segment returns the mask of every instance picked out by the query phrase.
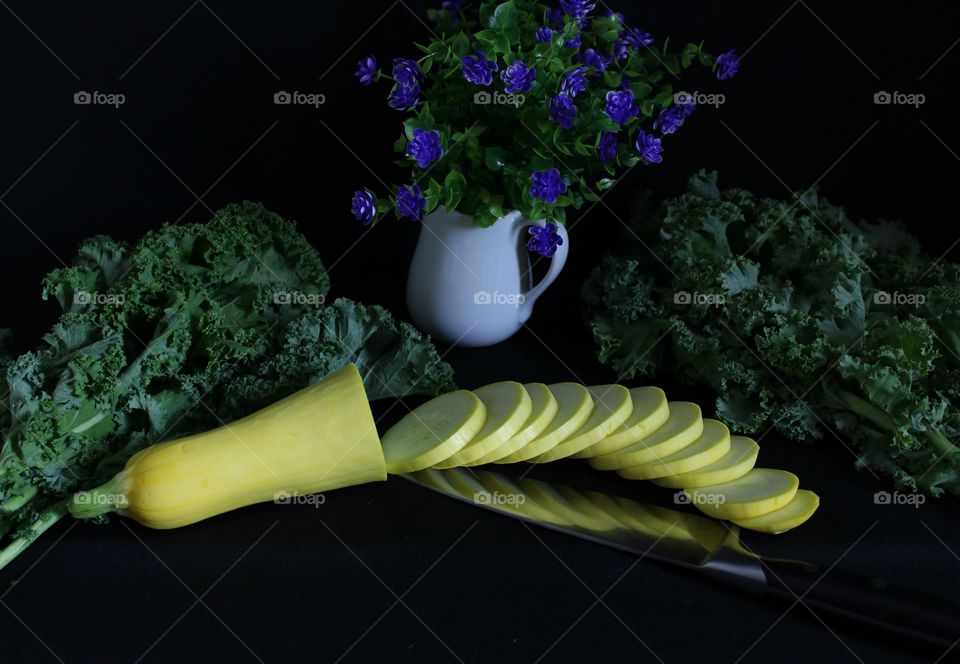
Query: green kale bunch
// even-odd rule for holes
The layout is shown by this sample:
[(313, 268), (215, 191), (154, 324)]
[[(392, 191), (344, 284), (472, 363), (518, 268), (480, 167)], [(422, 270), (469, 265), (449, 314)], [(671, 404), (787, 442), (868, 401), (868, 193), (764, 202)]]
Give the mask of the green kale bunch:
[(63, 499), (72, 493), (105, 482), (137, 451), (154, 443), (222, 425), (301, 388), (352, 361), (358, 365), (370, 399), (411, 394), (436, 394), (453, 388), (452, 373), (428, 339), (407, 324), (397, 324), (386, 310), (343, 299), (324, 305), (331, 283), (318, 254), (290, 222), (251, 202), (227, 206), (205, 224), (163, 226), (132, 247), (100, 236), (85, 242), (70, 267), (56, 270), (46, 278), (43, 295), (57, 299), (64, 312), (37, 349), (17, 357), (8, 352), (9, 334), (0, 332), (0, 367), (6, 380), (0, 406), (0, 568), (65, 514)]
[(689, 193), (638, 214), (618, 251), (605, 256), (582, 290), (600, 359), (625, 377), (668, 374), (711, 387), (717, 395), (716, 415), (739, 431), (762, 435), (772, 429), (794, 440), (838, 437), (858, 450), (858, 465), (892, 477), (897, 486), (934, 495), (960, 495), (960, 333), (960, 265), (925, 255), (917, 241), (895, 223), (855, 224), (843, 212), (810, 190), (791, 201), (758, 198), (744, 189), (718, 190), (715, 173), (701, 172), (690, 180)]

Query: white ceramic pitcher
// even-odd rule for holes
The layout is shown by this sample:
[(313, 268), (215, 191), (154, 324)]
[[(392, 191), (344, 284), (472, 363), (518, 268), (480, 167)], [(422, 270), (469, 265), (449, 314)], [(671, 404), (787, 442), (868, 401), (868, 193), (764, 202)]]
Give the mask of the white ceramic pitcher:
[(495, 344), (515, 334), (530, 317), (536, 300), (561, 272), (569, 252), (569, 240), (563, 225), (557, 224), (557, 231), (563, 241), (556, 251), (546, 276), (535, 286), (526, 242), (530, 225), (544, 226), (544, 222), (525, 219), (518, 211), (511, 212), (487, 228), (476, 227), (469, 215), (438, 210), (424, 217), (407, 282), (407, 302), (410, 315), (418, 327), (443, 343), (475, 347)]

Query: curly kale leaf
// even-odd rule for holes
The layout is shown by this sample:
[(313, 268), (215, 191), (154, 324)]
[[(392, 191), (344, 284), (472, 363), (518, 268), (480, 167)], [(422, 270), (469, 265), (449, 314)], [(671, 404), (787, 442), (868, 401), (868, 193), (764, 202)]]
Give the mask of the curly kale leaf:
[(348, 363), (356, 363), (370, 400), (414, 394), (434, 395), (454, 389), (452, 370), (440, 357), (428, 338), (406, 323), (397, 324), (389, 312), (378, 306), (367, 306), (342, 298), (330, 305), (292, 321), (283, 330), (278, 348), (270, 357), (252, 367), (250, 372), (235, 379), (220, 392), (224, 412), (246, 412), (276, 400), (320, 379)]
[(691, 178), (690, 191), (638, 217), (618, 250), (603, 258), (582, 291), (600, 360), (627, 377), (666, 370), (688, 381), (710, 386), (717, 394), (716, 415), (738, 430), (750, 433), (774, 428), (787, 437), (800, 440), (844, 436), (861, 451), (857, 464), (891, 476), (898, 485), (938, 495), (945, 490), (960, 496), (960, 409), (960, 265), (925, 256), (918, 242), (895, 223), (855, 224), (813, 190), (791, 201), (758, 198), (745, 190), (719, 190), (715, 173), (702, 172)]
[(9, 355), (6, 336), (0, 336), (0, 364), (5, 382), (0, 410), (3, 438), (0, 450), (0, 538), (20, 538), (0, 551), (0, 567), (61, 515), (60, 502), (69, 493), (107, 481), (138, 449), (182, 434), (216, 427), (309, 384), (349, 362), (357, 362), (371, 397), (417, 393), (433, 394), (452, 388), (452, 369), (441, 361), (430, 341), (404, 323), (397, 324), (387, 311), (342, 300), (322, 307), (331, 283), (317, 252), (290, 222), (252, 202), (228, 205), (205, 224), (165, 225), (131, 246), (98, 236), (84, 243), (72, 264), (47, 275), (42, 296), (58, 301), (64, 313), (36, 349), (17, 357)]

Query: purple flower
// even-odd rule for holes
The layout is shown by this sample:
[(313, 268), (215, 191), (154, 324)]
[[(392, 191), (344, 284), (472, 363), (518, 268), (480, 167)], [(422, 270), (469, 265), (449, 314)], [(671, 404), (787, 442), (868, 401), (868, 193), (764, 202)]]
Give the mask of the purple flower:
[(445, 0), (441, 6), (441, 10), (446, 10), (449, 14), (451, 23), (455, 24), (460, 17), (464, 6), (466, 4), (466, 0)]
[(620, 61), (629, 58), (631, 49), (626, 39), (620, 38), (615, 41), (613, 47), (613, 55), (614, 59)]
[(528, 250), (542, 255), (548, 258), (552, 257), (555, 253), (558, 247), (563, 244), (563, 240), (556, 231), (557, 225), (552, 223), (547, 223), (543, 227), (537, 226), (529, 226), (528, 233), (531, 237), (527, 245)]
[(370, 85), (377, 76), (378, 67), (376, 58), (372, 55), (358, 61), (358, 68), (355, 74), (359, 81), (362, 85)]
[(581, 53), (577, 58), (578, 61), (589, 67), (593, 67), (599, 72), (605, 71), (607, 63), (606, 57), (591, 48), (588, 48)]
[(634, 97), (631, 90), (619, 90), (615, 91), (609, 91), (606, 96), (605, 113), (618, 124), (622, 125), (639, 113), (639, 109), (638, 105), (634, 103)]
[(529, 191), (530, 195), (551, 204), (555, 202), (558, 196), (567, 192), (567, 185), (562, 178), (559, 169), (553, 168), (548, 170), (533, 172), (531, 176), (533, 183)]
[(388, 106), (396, 110), (404, 111), (414, 107), (419, 103), (420, 85), (414, 81), (407, 83), (397, 83), (391, 91), (388, 100)]
[(635, 147), (642, 161), (649, 164), (662, 162), (662, 143), (660, 139), (651, 134), (647, 134), (642, 130), (637, 133)]
[(388, 107), (401, 111), (410, 109), (419, 103), (420, 83), (423, 79), (423, 75), (420, 71), (416, 62), (410, 59), (396, 58), (393, 63), (392, 75), (396, 82), (388, 98)]
[(398, 186), (396, 192), (396, 210), (401, 217), (407, 217), (415, 221), (421, 220), (424, 211), (426, 207), (426, 201), (422, 194), (420, 187), (415, 184), (411, 186)]
[(559, 9), (553, 8), (547, 10), (546, 17), (546, 23), (551, 25), (560, 24), (563, 22), (563, 12)]
[(477, 52), (475, 56), (465, 56), (461, 59), (464, 78), (469, 82), (478, 85), (487, 86), (491, 84), (493, 79), (493, 73), (499, 70), (497, 62), (488, 60), (483, 52)]
[(413, 139), (407, 144), (406, 155), (414, 159), (420, 168), (426, 168), (431, 164), (439, 159), (443, 154), (440, 134), (437, 130), (427, 131), (416, 127), (413, 131)]
[(678, 104), (681, 110), (684, 119), (689, 118), (693, 114), (697, 107), (695, 101), (691, 100), (692, 101), (685, 101), (679, 104)]
[(618, 133), (610, 131), (602, 131), (597, 147), (597, 153), (602, 163), (604, 164), (615, 161), (617, 157), (618, 147)]
[(740, 57), (735, 54), (735, 49), (732, 49), (718, 56), (716, 63), (716, 75), (719, 80), (726, 80), (733, 77), (739, 71), (740, 63)]
[(569, 49), (578, 49), (581, 45), (581, 35), (578, 33), (569, 39), (564, 43), (564, 48)]
[(501, 78), (505, 84), (505, 92), (508, 94), (523, 93), (528, 92), (532, 87), (533, 81), (537, 71), (533, 68), (529, 67), (520, 60), (514, 60), (501, 74)]
[(553, 97), (549, 103), (549, 108), (551, 119), (565, 129), (570, 129), (577, 115), (577, 108), (572, 99), (565, 94), (561, 93)]
[(683, 124), (688, 115), (686, 111), (687, 105), (675, 105), (662, 110), (653, 124), (653, 129), (659, 131), (664, 135), (675, 133)]
[(361, 190), (355, 192), (353, 196), (351, 210), (354, 217), (365, 225), (369, 225), (373, 219), (376, 211), (375, 203), (372, 195), (366, 191)]
[(545, 43), (550, 43), (554, 34), (554, 30), (548, 27), (540, 27), (536, 32), (536, 38), (538, 42)]
[(611, 9), (608, 9), (606, 13), (607, 18), (610, 18), (621, 24), (623, 23), (624, 18), (622, 13), (618, 13)]
[(561, 80), (561, 93), (569, 97), (573, 98), (579, 93), (584, 91), (587, 86), (586, 74), (587, 70), (587, 66), (580, 66), (564, 74)]
[(591, 12), (595, 9), (596, 3), (588, 0), (560, 0), (560, 7), (564, 13), (578, 20), (582, 20)]
[(419, 69), (418, 64), (413, 60), (401, 58), (394, 58), (392, 74), (396, 82), (401, 85), (408, 86), (416, 83), (418, 88), (423, 79), (423, 75)]
[(623, 34), (623, 38), (629, 46), (637, 50), (643, 47), (649, 46), (654, 40), (652, 34), (641, 28), (627, 28)]

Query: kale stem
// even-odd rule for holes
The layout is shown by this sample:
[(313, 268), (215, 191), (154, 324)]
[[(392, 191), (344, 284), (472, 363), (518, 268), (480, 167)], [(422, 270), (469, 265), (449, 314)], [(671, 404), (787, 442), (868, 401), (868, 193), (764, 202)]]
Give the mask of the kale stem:
[(9, 514), (18, 510), (30, 501), (37, 493), (37, 486), (29, 485), (19, 494), (11, 497), (4, 501), (0, 506), (0, 513)]
[(18, 537), (0, 551), (0, 569), (2, 569), (21, 553), (47, 530), (60, 520), (67, 512), (66, 501), (61, 501), (40, 513), (31, 525), (29, 534)]
[(841, 400), (846, 405), (855, 413), (867, 419), (883, 429), (891, 432), (895, 432), (897, 428), (893, 420), (888, 414), (865, 399), (842, 388), (838, 390), (838, 395)]
[[(866, 400), (846, 390), (841, 389), (837, 392), (841, 400), (855, 413), (869, 420), (882, 428), (892, 432), (896, 430), (896, 426), (890, 416)], [(922, 432), (941, 456), (954, 455), (960, 454), (960, 449), (953, 442), (937, 429), (929, 427)]]
[(108, 417), (108, 413), (99, 413), (92, 417), (82, 424), (76, 427), (72, 431), (72, 433), (81, 434), (93, 427), (107, 417)]
[(942, 457), (949, 455), (955, 455), (960, 453), (960, 449), (955, 445), (943, 434), (938, 430), (932, 428), (924, 431), (927, 438)]

